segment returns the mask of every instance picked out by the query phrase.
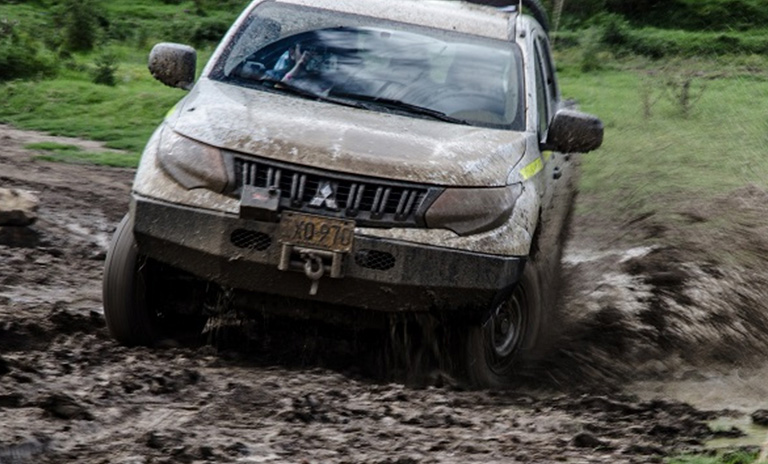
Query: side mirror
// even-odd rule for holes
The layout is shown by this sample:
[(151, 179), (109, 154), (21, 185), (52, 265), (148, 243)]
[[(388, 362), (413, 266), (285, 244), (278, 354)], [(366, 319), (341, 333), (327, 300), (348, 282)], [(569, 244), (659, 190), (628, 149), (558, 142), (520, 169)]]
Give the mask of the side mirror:
[(599, 148), (602, 144), (604, 131), (603, 124), (600, 119), (592, 115), (573, 110), (562, 109), (556, 113), (549, 128), (546, 147), (562, 153), (585, 153)]
[(151, 73), (157, 80), (171, 87), (175, 87), (187, 90), (191, 89), (195, 79), (197, 59), (196, 50), (190, 46), (173, 43), (159, 43), (154, 46), (150, 53), (149, 57), (148, 66)]

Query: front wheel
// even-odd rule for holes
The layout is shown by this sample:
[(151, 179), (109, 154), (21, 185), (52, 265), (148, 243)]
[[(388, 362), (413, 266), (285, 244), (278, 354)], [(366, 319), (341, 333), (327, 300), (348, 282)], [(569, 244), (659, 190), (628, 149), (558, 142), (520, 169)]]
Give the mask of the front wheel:
[[(103, 299), (104, 313), (108, 329), (113, 338), (125, 345), (153, 345), (164, 339), (174, 339), (178, 341), (187, 341), (199, 336), (207, 319), (202, 313), (199, 303), (204, 300), (204, 295), (200, 294), (201, 285), (194, 279), (187, 278), (174, 269), (151, 260), (139, 253), (133, 233), (133, 222), (127, 214), (118, 226), (107, 254), (103, 279)], [(187, 309), (185, 313), (174, 309), (177, 305)], [(179, 304), (186, 301), (190, 304)]]
[(543, 341), (543, 325), (545, 308), (542, 303), (538, 269), (532, 260), (526, 264), (522, 278), (509, 298), (496, 307), (486, 321), (472, 324), (466, 337), (466, 368), (469, 380), (473, 386), (490, 388), (509, 386), (518, 378), (520, 369), (524, 362), (539, 355), (538, 351)]
[(160, 329), (157, 314), (147, 302), (148, 284), (135, 241), (133, 233), (133, 222), (127, 214), (118, 226), (107, 254), (103, 279), (103, 297), (104, 313), (109, 333), (119, 342), (126, 345), (151, 345), (160, 337)]

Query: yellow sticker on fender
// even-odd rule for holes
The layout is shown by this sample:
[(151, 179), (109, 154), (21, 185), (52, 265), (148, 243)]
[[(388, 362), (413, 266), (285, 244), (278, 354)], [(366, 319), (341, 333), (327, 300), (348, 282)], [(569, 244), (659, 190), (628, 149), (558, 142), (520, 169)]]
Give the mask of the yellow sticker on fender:
[(527, 180), (534, 176), (538, 173), (543, 169), (543, 163), (541, 159), (542, 158), (538, 158), (523, 168), (522, 168), (520, 172), (524, 180)]
[(166, 113), (165, 117), (166, 119), (169, 117), (176, 111), (178, 104), (176, 104)]

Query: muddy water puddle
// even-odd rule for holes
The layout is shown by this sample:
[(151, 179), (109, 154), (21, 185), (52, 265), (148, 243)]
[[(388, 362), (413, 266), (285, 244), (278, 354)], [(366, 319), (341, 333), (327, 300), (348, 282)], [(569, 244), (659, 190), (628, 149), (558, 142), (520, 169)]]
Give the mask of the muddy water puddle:
[(705, 444), (708, 448), (718, 449), (731, 448), (768, 448), (768, 427), (764, 427), (755, 425), (749, 416), (745, 415), (734, 418), (720, 418), (709, 423), (710, 428), (716, 431), (723, 431), (728, 432), (736, 429), (742, 432), (744, 436), (732, 437), (722, 437), (707, 441)]
[(678, 380), (668, 379), (653, 381), (636, 382), (628, 388), (641, 398), (649, 399), (655, 396), (664, 396), (688, 403), (703, 409), (727, 409), (749, 414), (758, 409), (768, 409), (768, 365), (761, 368), (725, 370), (708, 372), (692, 371), (687, 374), (692, 378)]
[(735, 448), (768, 449), (768, 427), (757, 425), (751, 416), (755, 411), (768, 408), (768, 365), (761, 368), (740, 369), (704, 372), (699, 371), (685, 373), (690, 378), (675, 380), (666, 380), (635, 382), (626, 389), (644, 401), (662, 397), (689, 404), (701, 410), (711, 410), (728, 411), (728, 413), (708, 423), (709, 427), (715, 432), (716, 438), (706, 441), (704, 446), (715, 449), (731, 449)]

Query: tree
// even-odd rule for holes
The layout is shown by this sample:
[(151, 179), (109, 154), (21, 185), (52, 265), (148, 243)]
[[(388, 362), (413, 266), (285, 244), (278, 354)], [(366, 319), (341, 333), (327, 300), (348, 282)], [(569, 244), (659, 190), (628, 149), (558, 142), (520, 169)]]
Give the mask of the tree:
[(60, 7), (60, 19), (63, 24), (64, 32), (64, 47), (70, 51), (88, 51), (93, 50), (99, 35), (99, 23), (98, 19), (101, 15), (101, 9), (96, 0), (65, 0)]

